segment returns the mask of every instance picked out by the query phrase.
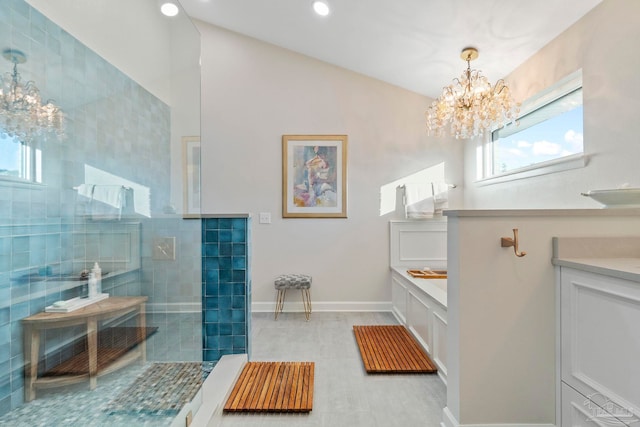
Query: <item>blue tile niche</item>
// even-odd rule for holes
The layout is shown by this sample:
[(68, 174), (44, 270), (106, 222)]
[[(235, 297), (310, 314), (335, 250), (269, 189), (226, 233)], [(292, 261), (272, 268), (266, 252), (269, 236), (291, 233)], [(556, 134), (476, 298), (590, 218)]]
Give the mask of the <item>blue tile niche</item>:
[(240, 217), (233, 218), (226, 217), (222, 218), (202, 218), (202, 259), (203, 361), (218, 361), (223, 355), (250, 353), (251, 286), (250, 269), (250, 218)]

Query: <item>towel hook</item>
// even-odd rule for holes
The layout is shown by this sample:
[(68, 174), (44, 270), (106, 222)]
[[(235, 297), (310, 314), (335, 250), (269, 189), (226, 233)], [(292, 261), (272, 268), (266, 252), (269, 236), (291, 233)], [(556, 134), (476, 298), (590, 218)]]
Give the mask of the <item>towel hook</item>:
[(518, 233), (518, 229), (516, 228), (517, 229), (513, 229), (514, 238), (506, 237), (502, 237), (501, 240), (501, 246), (504, 247), (512, 247), (513, 245), (515, 255), (518, 257), (524, 257), (527, 253), (523, 251), (519, 251)]

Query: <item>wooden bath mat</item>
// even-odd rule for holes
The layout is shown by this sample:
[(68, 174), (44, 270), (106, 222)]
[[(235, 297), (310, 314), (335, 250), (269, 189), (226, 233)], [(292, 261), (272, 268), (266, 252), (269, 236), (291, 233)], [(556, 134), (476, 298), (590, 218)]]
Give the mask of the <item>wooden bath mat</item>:
[(224, 407), (224, 412), (308, 412), (312, 410), (314, 374), (314, 362), (248, 362), (244, 367)]
[(429, 358), (425, 352), (407, 330), (404, 326), (394, 325), (386, 325), (382, 326), (353, 326), (356, 339), (366, 371), (370, 373), (433, 373), (437, 372), (436, 366)]

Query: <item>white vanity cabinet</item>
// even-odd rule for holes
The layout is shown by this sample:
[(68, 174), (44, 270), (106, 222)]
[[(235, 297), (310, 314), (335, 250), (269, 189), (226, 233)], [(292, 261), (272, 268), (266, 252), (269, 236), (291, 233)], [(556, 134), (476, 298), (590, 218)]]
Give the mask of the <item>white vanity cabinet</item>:
[(405, 325), (429, 355), (438, 368), (438, 373), (445, 383), (447, 374), (447, 319), (446, 296), (446, 279), (418, 279), (410, 277), (405, 271), (398, 268), (393, 268), (391, 277), (393, 313), (401, 324)]
[(446, 384), (447, 370), (447, 280), (414, 278), (407, 273), (407, 269), (421, 269), (426, 268), (447, 270), (447, 221), (443, 218), (425, 221), (408, 220), (406, 221), (390, 221), (390, 255), (392, 311), (399, 322), (409, 330), (429, 355), (438, 368), (438, 374)]
[[(587, 264), (586, 268), (559, 266), (559, 337), (560, 351), (559, 355), (561, 408), (561, 426), (628, 425), (638, 425), (640, 418), (640, 282), (599, 273)], [(640, 269), (640, 259), (628, 262), (636, 262)]]

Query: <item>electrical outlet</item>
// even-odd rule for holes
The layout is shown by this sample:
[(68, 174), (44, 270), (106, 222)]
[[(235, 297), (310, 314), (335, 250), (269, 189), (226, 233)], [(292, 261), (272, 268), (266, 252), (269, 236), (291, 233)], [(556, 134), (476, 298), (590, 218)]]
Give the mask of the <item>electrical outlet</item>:
[(153, 239), (153, 260), (175, 260), (175, 237), (157, 237)]
[(268, 212), (261, 212), (259, 215), (259, 223), (262, 224), (270, 224), (271, 222), (271, 214)]

